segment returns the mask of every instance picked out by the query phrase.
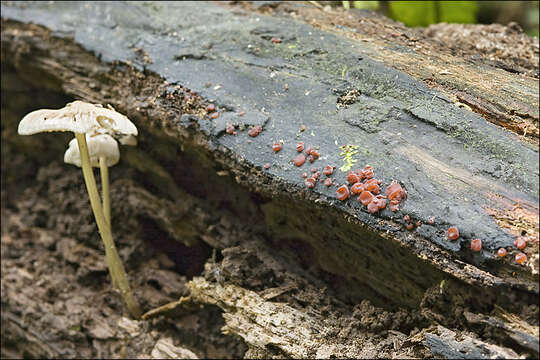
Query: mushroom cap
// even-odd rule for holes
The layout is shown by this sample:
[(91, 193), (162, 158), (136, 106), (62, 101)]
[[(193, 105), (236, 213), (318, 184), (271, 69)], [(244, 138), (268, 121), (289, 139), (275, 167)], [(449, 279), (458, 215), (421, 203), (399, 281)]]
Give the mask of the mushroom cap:
[(104, 108), (100, 105), (96, 105), (80, 101), (75, 101), (67, 104), (64, 108), (56, 110), (44, 109), (34, 111), (26, 115), (20, 122), (18, 128), (19, 135), (30, 135), (41, 132), (62, 131), (70, 131), (78, 133), (88, 133), (95, 129), (105, 129), (107, 133), (114, 135), (119, 134), (136, 136), (138, 134), (137, 129), (133, 123), (125, 116), (111, 109)]
[(135, 146), (137, 145), (137, 140), (135, 136), (131, 135), (123, 135), (125, 136), (121, 136), (118, 140), (122, 145)]
[[(93, 134), (85, 134), (86, 138), (91, 165), (94, 167), (99, 167), (99, 158), (103, 156), (105, 157), (107, 166), (112, 166), (118, 163), (120, 157), (119, 148), (117, 142), (114, 138), (107, 134), (91, 133)], [(81, 167), (81, 159), (77, 139), (75, 138), (70, 141), (69, 146), (64, 155), (64, 162)]]

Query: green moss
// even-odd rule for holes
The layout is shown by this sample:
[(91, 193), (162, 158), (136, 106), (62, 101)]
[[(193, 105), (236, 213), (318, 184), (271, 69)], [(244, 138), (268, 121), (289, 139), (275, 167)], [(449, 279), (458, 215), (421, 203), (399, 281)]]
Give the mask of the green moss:
[(339, 147), (342, 149), (342, 150), (340, 154), (342, 158), (343, 164), (340, 168), (340, 171), (345, 172), (349, 171), (352, 167), (357, 161), (353, 156), (357, 154), (358, 152), (358, 146), (356, 145), (347, 145)]
[(466, 149), (470, 146), (480, 153), (489, 155), (497, 159), (506, 160), (515, 156), (514, 151), (507, 145), (500, 141), (496, 141), (484, 134), (479, 134), (470, 124), (463, 122), (455, 126), (449, 127), (448, 135), (453, 138), (459, 139), (463, 144)]
[(382, 120), (378, 118), (374, 118), (371, 122), (370, 124), (373, 126), (375, 126), (379, 125), (379, 124)]

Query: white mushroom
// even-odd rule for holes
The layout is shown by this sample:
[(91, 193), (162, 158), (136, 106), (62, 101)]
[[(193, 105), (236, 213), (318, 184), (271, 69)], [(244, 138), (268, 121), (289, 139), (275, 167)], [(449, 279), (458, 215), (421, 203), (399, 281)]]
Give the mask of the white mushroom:
[[(98, 136), (126, 136), (134, 136), (138, 134), (136, 127), (127, 117), (113, 110), (104, 108), (100, 105), (96, 105), (80, 101), (75, 101), (68, 104), (63, 108), (56, 110), (44, 109), (31, 112), (24, 117), (19, 124), (17, 132), (21, 135), (29, 135), (41, 132), (64, 131), (71, 131), (75, 133), (72, 149), (77, 143), (79, 150), (79, 159), (90, 200), (100, 235), (105, 245), (106, 259), (114, 286), (119, 289), (131, 314), (138, 319), (141, 314), (140, 308), (133, 296), (128, 282), (126, 273), (113, 241), (110, 220), (110, 209), (106, 217), (102, 207), (93, 172), (90, 154), (106, 154), (101, 151), (111, 146), (109, 140), (99, 140), (91, 145), (90, 152), (86, 139), (89, 133), (89, 139)], [(108, 201), (108, 177), (106, 156), (98, 156), (104, 187), (104, 200), (104, 208), (109, 208)], [(69, 148), (66, 157), (75, 161), (75, 154), (68, 154)], [(118, 162), (119, 153), (116, 160), (112, 156), (110, 164)], [(111, 138), (115, 145), (118, 152), (118, 147), (115, 140)]]
[(126, 136), (122, 136), (119, 138), (119, 142), (123, 145), (135, 146), (137, 145), (137, 141), (135, 136), (131, 135), (124, 135)]
[[(120, 154), (118, 144), (114, 138), (107, 134), (92, 133), (94, 134), (86, 134), (86, 140), (88, 147), (90, 162), (93, 167), (100, 167), (100, 158), (104, 158), (107, 167), (114, 166), (119, 162)], [(80, 152), (78, 146), (77, 139), (75, 138), (70, 141), (69, 146), (64, 155), (64, 162), (80, 167), (81, 167), (81, 161)]]
[[(102, 188), (102, 204), (105, 219), (111, 227), (110, 204), (110, 199), (108, 167), (113, 166), (119, 162), (120, 154), (117, 141), (108, 134), (101, 134), (96, 132), (85, 135), (88, 148), (91, 166), (100, 168)], [(81, 167), (81, 158), (77, 140), (75, 137), (70, 141), (69, 146), (64, 155), (64, 162)]]
[(18, 131), (19, 135), (32, 135), (40, 132), (63, 131), (71, 131), (75, 133), (88, 133), (95, 129), (103, 129), (108, 133), (112, 135), (138, 135), (137, 127), (125, 116), (113, 110), (81, 101), (75, 101), (67, 104), (64, 108), (56, 110), (44, 109), (34, 111), (26, 115), (19, 124)]

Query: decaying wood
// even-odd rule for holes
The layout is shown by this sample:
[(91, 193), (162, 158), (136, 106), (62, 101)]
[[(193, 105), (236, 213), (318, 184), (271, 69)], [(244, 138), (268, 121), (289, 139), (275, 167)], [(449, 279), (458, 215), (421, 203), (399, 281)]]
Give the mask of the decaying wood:
[[(341, 8), (328, 8), (304, 7), (284, 2), (273, 6), (257, 5), (253, 10), (269, 14), (281, 14), (305, 21), (316, 27), (339, 34), (362, 42), (366, 52), (370, 57), (379, 60), (439, 89), (451, 97), (459, 106), (463, 104), (481, 115), (487, 120), (512, 131), (538, 146), (539, 132), (538, 92), (537, 88), (539, 51), (538, 39), (528, 37), (515, 22), (506, 27), (497, 24), (489, 25), (435, 24), (424, 30), (410, 29), (383, 16), (367, 11), (345, 10)], [(514, 76), (519, 74), (527, 76)]]
[(439, 325), (434, 333), (426, 333), (424, 343), (430, 347), (434, 355), (449, 359), (482, 359), (505, 358), (514, 358), (519, 357), (517, 353), (511, 350), (491, 344), (487, 344), (465, 335), (461, 335), (459, 340), (456, 339), (456, 333)]
[[(125, 340), (117, 317), (103, 328), (88, 320), (82, 327), (86, 337), (100, 340), (97, 350), (90, 344), (80, 345), (86, 350), (53, 350), (61, 341), (47, 338), (48, 347), (30, 345), (27, 350), (31, 356), (105, 356), (115, 351), (160, 356), (213, 356), (169, 342), (174, 330), (151, 337), (151, 325), (170, 317), (186, 328), (180, 339), (187, 341), (194, 317), (219, 308), (225, 321), (222, 332), (248, 346), (246, 357), (412, 357), (447, 356), (491, 357), (538, 356), (538, 175), (538, 107), (537, 68), (522, 64), (513, 73), (466, 53), (451, 56), (451, 50), (428, 36), (369, 13), (329, 11), (298, 4), (259, 6), (224, 4), (176, 3), (165, 9), (160, 3), (76, 3), (61, 9), (54, 4), (6, 3), (2, 3), (2, 93), (17, 94), (41, 103), (67, 96), (111, 105), (134, 121), (140, 130), (139, 146), (122, 152), (122, 174), (111, 187), (117, 219), (128, 219), (114, 229), (140, 287), (139, 294), (148, 315), (139, 335)], [(79, 178), (50, 161), (64, 152), (65, 142), (44, 137), (24, 138), (15, 135), (20, 113), (34, 110), (30, 102), (3, 101), (2, 145), (11, 155), (2, 166), (14, 175), (1, 189), (11, 204), (9, 226), (2, 229), (2, 247), (10, 251), (10, 263), (19, 265), (13, 234), (32, 239), (49, 256), (38, 257), (42, 264), (57, 256), (77, 271), (67, 277), (91, 294), (93, 290), (83, 284), (106, 271), (93, 244), (92, 225)], [(410, 193), (397, 215), (387, 211), (373, 216), (355, 202), (337, 202), (334, 188), (306, 190), (300, 175), (312, 166), (336, 165), (335, 180), (345, 183), (340, 145), (357, 144), (356, 167), (371, 164), (386, 186), (396, 177)], [(14, 292), (21, 283), (3, 283), (11, 291), (2, 300), (2, 322), (12, 329), (4, 337), (23, 344), (36, 344), (30, 324), (17, 322), (23, 307)], [(493, 260), (498, 247), (511, 247), (515, 235), (529, 235), (527, 267), (513, 263), (514, 250), (506, 259)], [(300, 140), (320, 148), (322, 158), (299, 169), (291, 165), (295, 143)], [(167, 261), (147, 258), (145, 240), (167, 249), (182, 275), (173, 274)], [(62, 239), (57, 246), (42, 236), (37, 214), (24, 222), (18, 218), (37, 209)], [(40, 173), (35, 183), (21, 182), (14, 170), (18, 167)], [(449, 225), (459, 225), (462, 239), (449, 243), (444, 234)], [(472, 237), (482, 237), (485, 251), (477, 255), (468, 250)], [(405, 214), (424, 224), (408, 232), (402, 220)], [(108, 13), (121, 31), (111, 33), (109, 24), (94, 14)], [(256, 139), (246, 136), (247, 128), (261, 124), (264, 130)], [(219, 108), (219, 118), (211, 120), (205, 109), (210, 101)], [(76, 330), (62, 328), (60, 337), (84, 340)], [(37, 199), (18, 193), (23, 185), (36, 187)], [(538, 47), (523, 40), (520, 49), (538, 56)], [(238, 136), (226, 135), (226, 123), (236, 124)], [(269, 145), (282, 139), (284, 148), (275, 155)], [(39, 309), (38, 300), (28, 296), (33, 309)], [(513, 30), (508, 34), (522, 40), (523, 35)], [(26, 254), (28, 264), (36, 260), (35, 255)], [(76, 28), (69, 22), (80, 13)], [(67, 214), (73, 207), (80, 211), (77, 216)], [(210, 259), (211, 248), (220, 254)]]

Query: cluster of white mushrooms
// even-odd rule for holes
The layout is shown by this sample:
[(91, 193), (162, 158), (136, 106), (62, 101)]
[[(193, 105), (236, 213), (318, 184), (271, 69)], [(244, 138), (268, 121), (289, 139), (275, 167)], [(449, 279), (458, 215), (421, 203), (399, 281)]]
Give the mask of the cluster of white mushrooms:
[[(25, 116), (19, 124), (18, 131), (19, 135), (30, 135), (42, 132), (65, 131), (73, 131), (76, 137), (70, 141), (69, 146), (64, 156), (64, 161), (82, 168), (83, 174), (91, 205), (101, 237), (105, 245), (106, 261), (111, 275), (113, 286), (120, 291), (132, 316), (139, 319), (141, 312), (140, 308), (131, 291), (123, 265), (114, 245), (111, 228), (108, 167), (118, 163), (120, 156), (118, 145), (116, 138), (124, 145), (136, 145), (135, 137), (138, 133), (136, 127), (126, 116), (97, 104), (92, 104), (81, 101), (75, 101), (67, 104), (64, 108), (56, 110), (45, 109), (33, 111)], [(92, 167), (100, 167), (102, 183), (102, 200), (100, 198), (93, 172)]]

